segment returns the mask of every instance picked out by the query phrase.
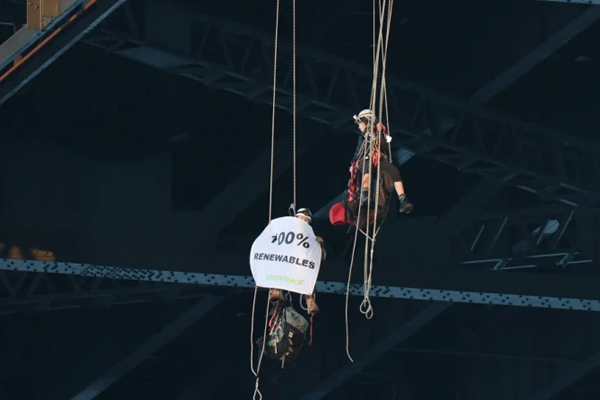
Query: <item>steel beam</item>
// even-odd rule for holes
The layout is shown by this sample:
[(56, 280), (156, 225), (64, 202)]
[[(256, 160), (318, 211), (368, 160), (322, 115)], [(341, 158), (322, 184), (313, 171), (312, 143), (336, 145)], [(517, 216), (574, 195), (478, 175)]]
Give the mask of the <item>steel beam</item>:
[(195, 298), (206, 294), (201, 290), (189, 290), (189, 287), (139, 281), (121, 281), (112, 279), (79, 277), (72, 275), (0, 271), (0, 315), (4, 315), (25, 312), (39, 312), (65, 310), (86, 307), (106, 307), (155, 301), (169, 301), (186, 298)]
[[(59, 8), (60, 13), (57, 17), (46, 20), (42, 29), (36, 29), (26, 25), (22, 27), (17, 31), (6, 41), (0, 45), (0, 73), (6, 72), (8, 66), (14, 64), (18, 64), (22, 58), (28, 54), (35, 46), (54, 31), (58, 29), (60, 25), (65, 23), (74, 12), (81, 9), (84, 0), (67, 0), (60, 1)], [(28, 9), (35, 6), (33, 2), (27, 3), (25, 1), (21, 4), (24, 8), (26, 5)]]
[(0, 71), (0, 105), (5, 102), (83, 37), (126, 1), (124, 0), (99, 0), (95, 2), (91, 0), (85, 1), (83, 0), (75, 4), (72, 13), (64, 12), (65, 20), (58, 24), (60, 18), (56, 18), (48, 25), (57, 28), (39, 38), (40, 42), (34, 45), (28, 40), (16, 53), (12, 53), (11, 57), (23, 57), (17, 64), (5, 71)]
[(533, 0), (531, 1), (546, 2), (557, 2), (568, 3), (581, 4), (600, 5), (600, 0)]
[[(600, 238), (592, 227), (600, 223), (600, 215), (594, 210), (575, 209), (558, 203), (532, 208), (477, 212), (478, 195), (483, 196), (485, 193), (474, 190), (451, 211), (452, 215), (448, 214), (444, 218), (453, 229), (442, 233), (427, 233), (417, 238), (422, 226), (428, 226), (432, 224), (433, 217), (426, 217), (387, 221), (382, 228), (379, 243), (389, 243), (389, 248), (379, 247), (387, 252), (388, 259), (395, 259), (394, 252), (409, 252), (418, 247), (417, 253), (430, 253), (429, 247), (441, 244), (445, 245), (443, 256), (455, 260), (464, 268), (473, 269), (507, 270), (541, 268), (557, 271), (569, 269), (571, 273), (594, 275), (600, 265), (593, 248)], [(395, 243), (393, 238), (410, 231), (413, 239), (403, 241), (411, 244)], [(230, 238), (230, 240), (243, 240), (240, 238)], [(465, 217), (471, 212), (471, 217)], [(385, 251), (380, 256), (386, 256)]]
[[(593, 6), (567, 24), (564, 28), (560, 29), (549, 38), (542, 43), (535, 49), (505, 71), (476, 91), (470, 98), (473, 102), (484, 103), (489, 101), (516, 81), (530, 71), (537, 65), (592, 25), (600, 19), (600, 7)], [(586, 1), (586, 5), (593, 2)]]
[[(475, 103), (482, 104), (487, 103), (500, 93), (534, 68), (541, 62), (597, 21), (600, 17), (600, 7), (592, 7), (567, 24), (564, 28), (560, 29), (549, 38), (517, 62), (483, 86), (470, 96), (469, 100)], [(332, 205), (344, 198), (346, 193), (344, 191), (329, 202), (315, 213), (315, 218), (328, 218), (328, 212)], [(415, 154), (409, 150), (401, 149), (395, 152), (393, 159), (396, 164), (401, 165), (410, 160)], [(453, 128), (457, 121), (445, 121), (444, 129), (447, 130)], [(430, 135), (432, 131), (428, 130), (425, 133)], [(581, 1), (586, 3), (590, 2)]]
[(390, 350), (394, 348), (397, 344), (411, 336), (424, 326), (446, 310), (452, 304), (448, 303), (435, 303), (428, 306), (407, 322), (400, 325), (397, 329), (393, 330), (383, 339), (373, 346), (367, 349), (353, 362), (322, 382), (315, 388), (309, 391), (301, 397), (301, 400), (317, 400), (321, 399), (327, 395), (333, 390), (351, 378)]
[(201, 300), (188, 311), (172, 323), (156, 334), (147, 342), (104, 374), (74, 396), (71, 400), (89, 400), (94, 399), (129, 372), (163, 346), (172, 340), (190, 326), (203, 317), (217, 306), (223, 302), (224, 298), (219, 296), (208, 296)]
[[(433, 267), (415, 266), (404, 264), (402, 269), (388, 261), (377, 265), (376, 282), (386, 282), (386, 285), (373, 285), (370, 292), (372, 297), (380, 297), (472, 303), (596, 311), (600, 311), (600, 295), (597, 290), (596, 278), (521, 272), (517, 275), (508, 273), (500, 274), (493, 271), (465, 271), (453, 268), (449, 265)], [(188, 272), (168, 270), (156, 270), (94, 265), (90, 264), (0, 259), (0, 270), (46, 273), (68, 274), (91, 277), (214, 286), (253, 288), (254, 282), (251, 276), (247, 276), (248, 266), (248, 257), (204, 254), (202, 261), (202, 272)], [(321, 271), (317, 291), (321, 293), (346, 294), (347, 262), (331, 260), (326, 268)], [(350, 290), (351, 295), (363, 295), (363, 284), (352, 284)]]
[[(258, 196), (268, 189), (271, 160), (271, 147), (260, 154), (248, 168), (244, 168), (220, 193), (216, 195), (206, 207), (199, 213), (186, 212), (185, 216), (186, 224), (191, 230), (190, 234), (195, 244), (214, 236), (232, 222), (254, 202)], [(283, 173), (291, 167), (293, 158), (288, 156), (292, 151), (292, 133), (288, 132), (283, 134), (279, 134), (275, 146), (276, 152), (274, 158), (274, 180), (278, 179)], [(295, 150), (297, 157), (301, 157), (307, 151), (319, 143), (322, 138), (310, 134), (302, 136), (297, 142)], [(198, 225), (207, 228), (198, 232)], [(269, 216), (265, 215), (265, 222)]]
[(529, 209), (491, 212), (482, 213), (475, 222), (466, 227), (456, 236), (452, 238), (454, 253), (462, 258), (462, 265), (485, 267), (497, 270), (502, 270), (544, 267), (557, 270), (568, 268), (596, 266), (597, 262), (588, 251), (598, 239), (597, 235), (588, 233), (584, 234), (578, 226), (596, 223), (600, 217), (595, 213), (559, 206), (548, 206), (533, 210)]
[[(390, 350), (422, 328), (450, 307), (452, 303), (435, 303), (421, 311), (413, 318), (392, 331), (382, 340), (373, 346), (366, 349), (356, 362), (344, 368), (302, 396), (302, 400), (317, 400), (322, 398)], [(482, 208), (500, 192), (500, 186), (492, 181), (484, 179), (475, 185), (469, 193), (465, 196), (442, 218), (431, 229), (432, 240), (443, 240), (461, 230), (469, 221), (477, 216)]]
[[(493, 178), (514, 186), (551, 198), (577, 204), (590, 193), (600, 194), (600, 147), (594, 144), (534, 126), (440, 94), (432, 90), (389, 76), (387, 81), (396, 137), (394, 144), (419, 154), (455, 166), (461, 170)], [(239, 24), (199, 13), (194, 9), (178, 8), (163, 1), (147, 2), (145, 44), (110, 29), (100, 30), (85, 41), (128, 58), (169, 70), (199, 81), (211, 88), (226, 90), (241, 95), (254, 102), (271, 104), (273, 37)], [(360, 101), (370, 96), (372, 69), (311, 48), (298, 47), (297, 57), (298, 96), (298, 115), (326, 124), (332, 128), (354, 132), (356, 128), (350, 123), (350, 116), (365, 105)], [(278, 85), (278, 107), (291, 111), (291, 61), (290, 46), (280, 43), (279, 69), (285, 78)], [(450, 130), (444, 129), (443, 121), (458, 121)]]
[(594, 370), (600, 367), (600, 352), (592, 356), (572, 370), (554, 380), (550, 385), (542, 389), (531, 397), (531, 400), (550, 400), (574, 384), (588, 375)]

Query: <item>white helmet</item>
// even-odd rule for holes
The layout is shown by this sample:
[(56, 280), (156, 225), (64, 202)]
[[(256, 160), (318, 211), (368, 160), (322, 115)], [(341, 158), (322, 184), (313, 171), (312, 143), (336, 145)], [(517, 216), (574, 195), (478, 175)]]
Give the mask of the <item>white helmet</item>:
[(372, 110), (368, 109), (363, 109), (358, 115), (354, 115), (353, 117), (356, 123), (360, 122), (361, 120), (365, 120), (365, 119), (369, 122), (373, 122), (377, 120), (375, 114)]

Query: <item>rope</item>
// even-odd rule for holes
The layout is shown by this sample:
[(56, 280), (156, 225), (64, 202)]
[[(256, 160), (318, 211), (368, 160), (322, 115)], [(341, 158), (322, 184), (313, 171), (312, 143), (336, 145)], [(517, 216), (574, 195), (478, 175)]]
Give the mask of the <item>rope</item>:
[[(358, 225), (355, 233), (353, 248), (352, 253), (347, 282), (345, 304), (345, 311), (346, 345), (346, 353), (350, 361), (354, 362), (350, 354), (349, 347), (350, 340), (349, 339), (349, 323), (348, 316), (349, 300), (349, 296), (351, 280), (352, 272), (356, 250), (356, 247), (358, 235)], [(359, 216), (360, 214), (360, 210), (361, 206), (359, 202)]]
[(251, 318), (251, 331), (250, 335), (251, 347), (251, 353), (250, 357), (251, 365), (251, 370), (256, 378), (255, 385), (255, 389), (253, 395), (253, 400), (262, 400), (263, 396), (259, 389), (259, 373), (263, 358), (267, 339), (266, 337), (267, 333), (268, 319), (270, 304), (270, 300), (268, 295), (267, 297), (266, 318), (264, 327), (263, 336), (262, 346), (256, 370), (254, 368), (254, 326), (256, 303), (258, 288), (259, 287), (255, 286)]
[(275, 125), (276, 103), (277, 70), (278, 44), (279, 22), (280, 4), (280, 0), (277, 0), (276, 5), (275, 39), (274, 48), (274, 56), (273, 79), (272, 113), (271, 149), (269, 188), (269, 223), (272, 219), (273, 197), (274, 158), (275, 144)]
[(297, 122), (297, 93), (296, 89), (297, 85), (296, 76), (296, 0), (293, 0), (293, 63), (292, 67), (293, 81), (293, 201), (296, 206), (297, 202), (297, 157), (296, 144)]
[[(380, 10), (380, 34), (378, 46), (378, 51), (381, 50), (382, 66), (381, 86), (379, 96), (379, 112), (380, 110), (379, 120), (382, 121), (382, 113), (385, 94), (385, 78), (387, 54), (387, 50), (389, 42), (389, 36), (391, 24), (391, 14), (394, 0), (390, 0), (387, 12), (387, 24), (385, 45), (382, 45), (383, 27), (383, 23), (385, 12), (385, 0), (383, 0)], [(370, 256), (367, 262), (367, 254), (365, 251), (366, 277), (364, 287), (365, 289), (363, 302), (361, 304), (361, 310), (367, 319), (372, 319), (374, 311), (371, 304), (369, 296), (370, 289), (372, 285), (372, 279), (374, 259), (374, 254), (376, 235), (376, 231), (370, 239), (367, 232), (367, 238), (366, 243), (370, 243)], [(377, 142), (378, 147), (377, 154), (377, 175), (378, 181), (375, 190), (375, 203), (373, 227), (374, 231), (377, 229), (377, 221), (379, 204), (380, 188), (379, 182), (381, 175), (381, 149), (382, 143), (381, 143), (383, 127), (377, 130), (377, 136), (379, 140)]]
[[(345, 311), (346, 345), (346, 353), (351, 362), (353, 362), (349, 348), (349, 322), (348, 313), (350, 288), (352, 273), (356, 251), (357, 240), (359, 231), (365, 236), (364, 272), (364, 297), (358, 310), (368, 319), (373, 318), (374, 312), (369, 295), (372, 284), (375, 239), (381, 227), (377, 223), (379, 203), (381, 167), (381, 140), (377, 140), (377, 180), (374, 186), (376, 191), (372, 235), (370, 234), (371, 228), (369, 221), (369, 212), (371, 208), (371, 189), (373, 185), (373, 164), (375, 151), (374, 147), (374, 132), (376, 128), (372, 122), (367, 128), (362, 145), (358, 152), (356, 159), (364, 165), (364, 161), (368, 145), (369, 163), (368, 171), (369, 179), (367, 187), (367, 221), (364, 232), (360, 227), (361, 211), (363, 205), (359, 198), (359, 203), (353, 247), (346, 288)], [(388, 3), (387, 16), (387, 25), (385, 37), (385, 44), (383, 44), (383, 27), (385, 20), (386, 0), (379, 0), (379, 35), (377, 39), (377, 1), (373, 0), (373, 80), (369, 107), (375, 114), (375, 109), (377, 94), (377, 84), (379, 80), (379, 63), (381, 58), (382, 69), (379, 99), (379, 121), (383, 120), (381, 113), (385, 105), (387, 133), (389, 135), (389, 113), (386, 82), (385, 78), (387, 55), (393, 6), (393, 0)], [(381, 139), (382, 130), (377, 128), (377, 138)], [(359, 187), (359, 194), (362, 193), (363, 186), (361, 181)], [(388, 147), (391, 163), (391, 146), (388, 142)], [(362, 178), (364, 179), (364, 170)]]
[[(366, 153), (365, 148), (369, 140), (368, 160), (370, 160), (368, 170), (369, 180), (366, 188), (367, 196), (367, 219), (371, 208), (371, 188), (376, 187), (373, 226), (367, 221), (364, 231), (359, 228), (360, 224), (362, 203), (359, 203), (359, 207), (357, 219), (357, 230), (355, 240), (359, 229), (365, 237), (364, 264), (364, 287), (363, 300), (359, 308), (361, 312), (369, 319), (373, 318), (374, 311), (369, 296), (372, 280), (374, 257), (374, 250), (376, 237), (381, 227), (378, 221), (381, 167), (381, 136), (383, 132), (371, 123), (365, 133), (365, 139), (358, 155), (357, 159), (362, 161)], [(377, 38), (376, 20), (377, 6), (376, 0), (373, 0), (373, 81), (369, 109), (375, 110), (379, 77), (379, 65), (381, 60), (382, 65), (381, 84), (379, 96), (379, 121), (383, 120), (382, 113), (385, 102), (386, 116), (386, 126), (389, 119), (389, 110), (387, 100), (387, 95), (385, 75), (385, 69), (391, 24), (391, 17), (393, 6), (393, 0), (388, 3), (387, 16), (387, 25), (385, 35), (385, 45), (383, 28), (386, 14), (386, 0), (379, 0), (379, 37)], [(347, 290), (347, 298), (349, 294), (349, 285), (356, 247), (355, 242), (349, 274)], [(377, 182), (373, 182), (373, 162), (377, 154)], [(346, 328), (348, 331), (348, 319), (347, 314), (348, 298), (346, 304)], [(391, 153), (391, 145), (387, 144), (390, 155)], [(347, 337), (347, 353), (349, 357), (348, 345), (349, 341)], [(377, 140), (375, 140), (374, 132), (377, 132)], [(375, 149), (374, 143), (377, 143), (377, 149)]]
[[(276, 5), (275, 32), (274, 55), (273, 78), (272, 115), (270, 172), (269, 179), (269, 202), (268, 223), (272, 221), (273, 198), (274, 170), (275, 132), (276, 96), (277, 72), (278, 44), (280, 4), (280, 0), (277, 0)], [(254, 367), (254, 328), (257, 293), (259, 287), (255, 286), (252, 309), (251, 320), (251, 329), (250, 333), (251, 347), (250, 357), (251, 365), (251, 370), (256, 378), (253, 396), (253, 400), (262, 400), (263, 396), (259, 388), (259, 374), (265, 349), (267, 338), (268, 319), (270, 303), (269, 295), (267, 295), (267, 299), (266, 314), (261, 352), (259, 358), (256, 369)]]

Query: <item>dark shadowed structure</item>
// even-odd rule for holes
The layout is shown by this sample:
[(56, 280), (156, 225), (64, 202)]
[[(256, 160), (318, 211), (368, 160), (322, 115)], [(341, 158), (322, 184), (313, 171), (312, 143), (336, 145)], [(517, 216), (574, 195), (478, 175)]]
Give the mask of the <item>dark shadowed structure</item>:
[[(353, 0), (297, 1), (298, 203), (313, 209), (315, 231), (325, 238), (329, 258), (321, 268), (313, 346), (304, 348), (299, 364), (281, 371), (277, 362), (264, 362), (260, 380), (265, 400), (369, 399), (396, 400), (596, 400), (600, 394), (600, 209), (600, 149), (597, 93), (600, 88), (600, 2), (431, 0), (395, 1), (387, 68), (394, 153), (415, 211), (407, 217), (391, 211), (378, 238), (373, 290), (374, 318), (368, 321), (359, 313), (362, 265), (355, 268), (350, 306), (350, 347), (355, 363), (345, 357), (344, 292), (350, 261), (351, 235), (327, 222), (328, 206), (344, 191), (357, 138), (351, 116), (368, 105), (372, 74), (372, 3)], [(239, 399), (251, 397), (255, 382), (249, 368), (252, 285), (248, 263), (249, 247), (268, 221), (275, 1), (107, 0), (0, 0), (0, 355), (0, 400)], [(273, 215), (285, 215), (292, 198), (292, 1), (281, 1)], [(265, 292), (260, 291), (255, 331), (263, 332)]]

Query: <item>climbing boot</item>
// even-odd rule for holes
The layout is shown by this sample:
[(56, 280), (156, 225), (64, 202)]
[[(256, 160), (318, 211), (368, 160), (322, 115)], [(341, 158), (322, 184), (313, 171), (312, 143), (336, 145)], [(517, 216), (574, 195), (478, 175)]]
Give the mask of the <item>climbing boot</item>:
[(413, 205), (410, 203), (405, 194), (403, 194), (398, 197), (399, 203), (399, 211), (400, 213), (409, 214), (413, 209)]

